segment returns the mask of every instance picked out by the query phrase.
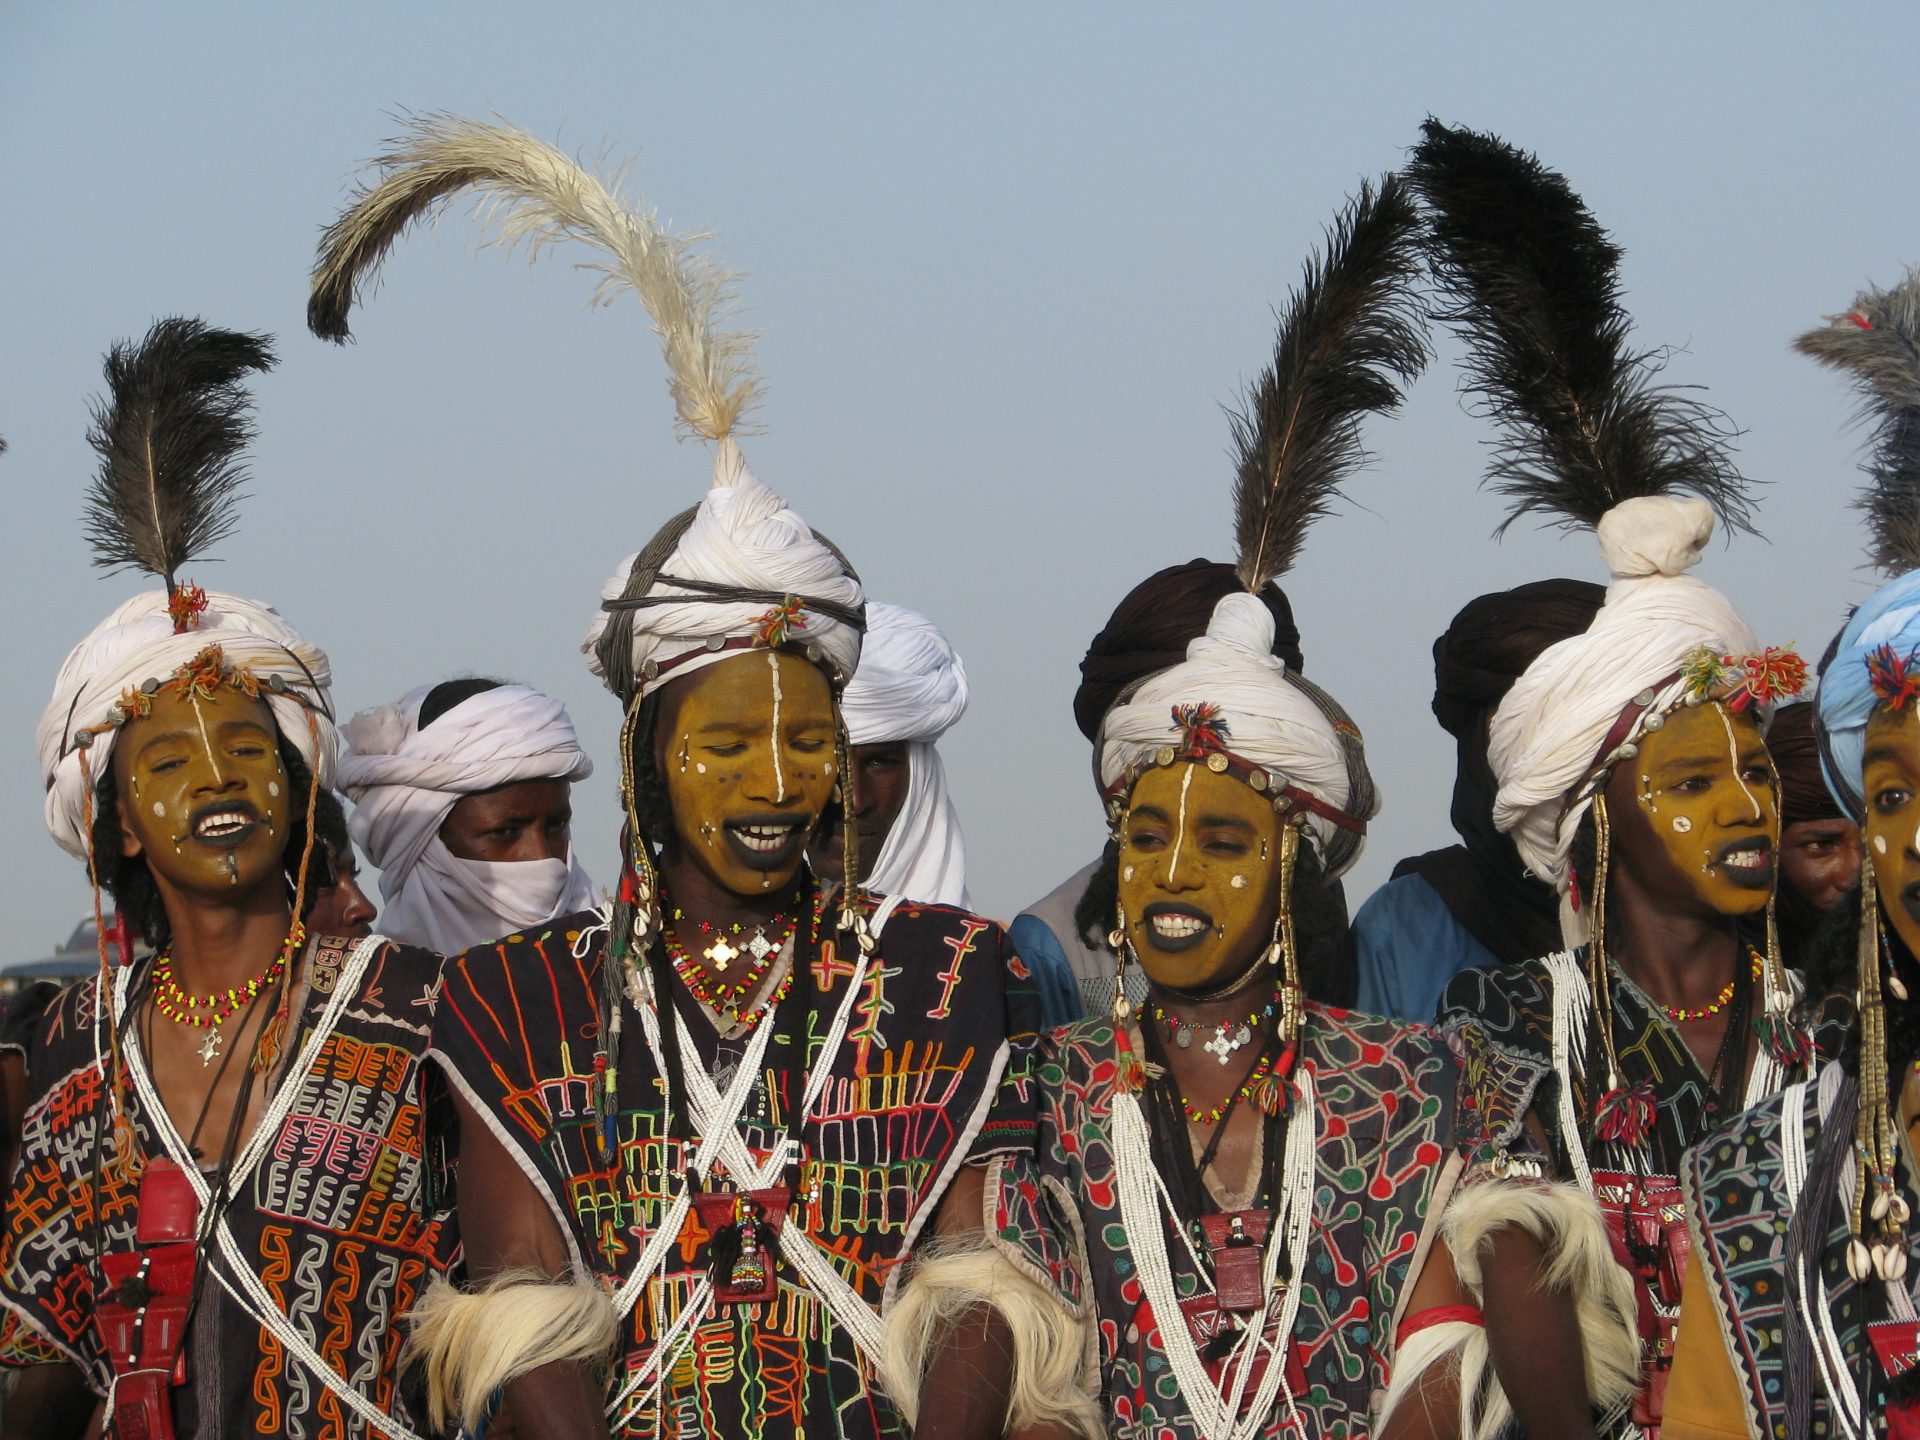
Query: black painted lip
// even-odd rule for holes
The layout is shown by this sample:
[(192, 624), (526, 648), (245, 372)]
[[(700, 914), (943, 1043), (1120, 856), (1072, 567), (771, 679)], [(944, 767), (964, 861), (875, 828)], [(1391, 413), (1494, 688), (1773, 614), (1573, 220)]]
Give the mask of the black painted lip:
[[(1148, 943), (1155, 949), (1163, 953), (1179, 953), (1195, 948), (1205, 942), (1213, 925), (1212, 916), (1192, 905), (1168, 902), (1154, 902), (1143, 909), (1138, 927)], [(1178, 915), (1202, 921), (1202, 928), (1187, 937), (1170, 938), (1160, 935), (1150, 922), (1158, 915)]]
[[(240, 848), (260, 829), (263, 819), (257, 807), (246, 801), (227, 801), (211, 803), (200, 807), (191, 813), (187, 834), (182, 838), (195, 844), (214, 850), (234, 850)], [(230, 834), (222, 836), (203, 836), (198, 832), (201, 820), (211, 815), (232, 813), (244, 816), (248, 823)]]
[[(729, 845), (738, 859), (749, 868), (762, 871), (776, 871), (796, 862), (811, 833), (800, 820), (791, 815), (761, 815), (742, 817), (724, 822), (722, 828)], [(748, 845), (738, 832), (745, 827), (788, 827), (790, 837), (778, 849), (770, 851), (757, 850)]]
[(1911, 918), (1920, 923), (1920, 880), (1916, 880), (1901, 890), (1900, 895), (1901, 902)]
[[(1712, 863), (1729, 881), (1742, 888), (1758, 890), (1769, 888), (1773, 884), (1775, 868), (1772, 843), (1763, 836), (1733, 842), (1722, 847)], [(1763, 853), (1764, 863), (1750, 868), (1730, 866), (1725, 863), (1732, 855), (1756, 851)]]

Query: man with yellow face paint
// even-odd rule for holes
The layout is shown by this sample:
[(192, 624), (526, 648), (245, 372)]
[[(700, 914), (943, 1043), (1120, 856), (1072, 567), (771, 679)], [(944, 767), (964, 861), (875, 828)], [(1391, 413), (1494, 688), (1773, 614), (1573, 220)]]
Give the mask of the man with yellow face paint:
[[(1492, 1436), (1515, 1418), (1534, 1436), (1590, 1437), (1589, 1400), (1618, 1400), (1632, 1383), (1631, 1292), (1605, 1255), (1599, 1213), (1587, 1197), (1485, 1168), (1478, 1117), (1457, 1107), (1455, 1057), (1436, 1033), (1307, 1001), (1302, 960), (1345, 928), (1332, 885), (1356, 857), (1377, 802), (1358, 729), (1338, 704), (1274, 654), (1275, 622), (1261, 592), (1294, 558), (1306, 522), (1332, 499), (1325, 486), (1354, 463), (1360, 418), (1395, 405), (1425, 352), (1404, 288), (1417, 257), (1417, 212), (1393, 177), (1355, 200), (1284, 317), (1273, 367), (1256, 384), (1239, 430), (1238, 591), (1221, 598), (1182, 662), (1142, 680), (1103, 715), (1097, 771), (1113, 828), (1108, 937), (1122, 980), (1110, 1014), (1046, 1036), (1037, 1073), (1039, 1144), (991, 1162), (977, 1243), (919, 1260), (892, 1317), (888, 1382), (917, 1408), (917, 1437), (1108, 1435), (1126, 1440), (1243, 1440), (1290, 1435)], [(951, 1336), (999, 1324), (1012, 1364), (999, 1375)], [(1147, 998), (1136, 1008), (1123, 981), (1137, 963)], [(1365, 362), (1342, 343), (1349, 324), (1368, 341)]]
[(263, 603), (191, 586), (177, 572), (230, 529), (239, 453), (251, 433), (242, 378), (273, 363), (265, 340), (171, 318), (108, 358), (111, 402), (99, 409), (93, 443), (104, 459), (88, 527), (101, 564), (134, 564), (166, 584), (128, 600), (68, 655), (38, 730), (49, 829), (89, 870), (151, 953), (135, 959), (102, 934), (100, 974), (60, 993), (37, 1029), (26, 1117), (0, 1251), (0, 1362), (15, 1372), (7, 1398), (8, 1434), (141, 1436), (266, 1434), (415, 1435), (399, 1381), (400, 1317), (454, 1250), (430, 1156), (425, 1056), (439, 957), (383, 941), (307, 933), (326, 842), (348, 843), (331, 783), (336, 748), (327, 657)]
[(1517, 1147), (1544, 1147), (1552, 1174), (1594, 1195), (1605, 1213), (1614, 1255), (1637, 1289), (1642, 1379), (1633, 1403), (1610, 1417), (1609, 1434), (1651, 1436), (1659, 1429), (1688, 1241), (1677, 1192), (1681, 1155), (1717, 1122), (1807, 1073), (1813, 1051), (1798, 978), (1782, 965), (1771, 908), (1779, 831), (1777, 788), (1760, 727), (1773, 705), (1801, 688), (1806, 666), (1791, 651), (1761, 648), (1726, 596), (1690, 575), (1720, 519), (1744, 526), (1748, 504), (1716, 415), (1653, 383), (1628, 346), (1630, 320), (1618, 303), (1617, 249), (1562, 178), (1500, 140), (1428, 121), (1411, 172), (1431, 210), (1450, 313), (1468, 342), (1468, 387), (1502, 428), (1495, 477), (1515, 506), (1595, 533), (1612, 582), (1586, 630), (1548, 647), (1524, 669), (1491, 715), (1487, 755), (1496, 786), (1492, 815), (1530, 871), (1559, 894), (1563, 950), (1518, 964), (1461, 972), (1442, 995), (1439, 1017), (1464, 1047), (1476, 1105)]
[(935, 1224), (966, 1156), (1024, 1142), (1031, 1128), (1017, 1107), (993, 1111), (1025, 991), (998, 926), (958, 909), (869, 896), (859, 883), (858, 827), (845, 827), (841, 886), (821, 885), (806, 867), (807, 845), (849, 771), (838, 699), (859, 662), (866, 604), (847, 560), (747, 469), (732, 423), (753, 396), (740, 337), (713, 328), (728, 299), (703, 262), (555, 150), (507, 127), (444, 118), (414, 125), (383, 178), (331, 231), (315, 281), (320, 327), (406, 220), (441, 201), (449, 168), (514, 206), (517, 224), (561, 228), (612, 252), (614, 273), (637, 288), (664, 336), (682, 421), (717, 450), (711, 490), (615, 570), (586, 642), (591, 664), (625, 708), (619, 767), (626, 819), (617, 902), (482, 944), (451, 960), (434, 1039), (461, 1109), (460, 1219), (472, 1290), (440, 1289), (422, 1306), (417, 1331), (438, 1419), (471, 1427), (504, 1401), (519, 1436), (664, 1435), (905, 1437), (905, 1420), (872, 1380), (883, 1303), (906, 1247)]
[(1912, 526), (1920, 490), (1920, 455), (1912, 443), (1920, 417), (1920, 273), (1890, 290), (1869, 289), (1828, 325), (1799, 337), (1797, 349), (1851, 376), (1876, 430), (1866, 501), (1876, 566), (1893, 577), (1854, 611), (1823, 664), (1814, 721), (1827, 786), (1865, 839), (1858, 907), (1857, 986), (1858, 1020), (1853, 1041), (1817, 1074), (1719, 1127), (1690, 1154), (1683, 1178), (1694, 1249), (1685, 1281), (1668, 1411), (1668, 1434), (1688, 1440), (1710, 1437), (1910, 1437), (1920, 1432), (1920, 1242), (1912, 1217), (1919, 1206), (1920, 1016), (1913, 999), (1920, 984), (1920, 653), (1920, 536)]

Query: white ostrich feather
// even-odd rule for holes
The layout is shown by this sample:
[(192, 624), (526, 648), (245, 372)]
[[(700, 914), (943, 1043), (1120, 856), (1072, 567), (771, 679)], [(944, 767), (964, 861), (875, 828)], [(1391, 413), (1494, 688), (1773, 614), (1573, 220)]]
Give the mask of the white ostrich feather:
[(532, 260), (564, 241), (580, 241), (605, 257), (579, 262), (601, 276), (592, 303), (603, 305), (630, 288), (647, 308), (670, 370), (670, 387), (681, 426), (700, 438), (718, 441), (734, 433), (759, 396), (759, 378), (751, 363), (752, 332), (725, 327), (736, 311), (732, 274), (696, 248), (706, 236), (670, 234), (638, 200), (625, 197), (630, 161), (601, 177), (554, 147), (508, 125), (438, 114), (413, 120), (375, 161), (379, 177), (363, 187), (322, 239), (312, 276), (308, 320), (316, 335), (341, 343), (348, 337), (347, 315), (373, 281), (386, 254), (415, 219), (437, 215), (463, 192), (476, 196), (475, 223), (486, 234), (480, 246), (527, 247)]

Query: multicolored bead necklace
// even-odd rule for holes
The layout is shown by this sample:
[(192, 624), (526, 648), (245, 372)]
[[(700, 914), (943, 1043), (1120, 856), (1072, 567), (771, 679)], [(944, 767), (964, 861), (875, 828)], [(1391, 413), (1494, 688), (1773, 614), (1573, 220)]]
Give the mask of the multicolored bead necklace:
[[(1189, 1122), (1210, 1126), (1216, 1125), (1233, 1109), (1237, 1102), (1263, 1090), (1273, 1078), (1274, 1062), (1270, 1053), (1262, 1052), (1241, 1084), (1217, 1105), (1203, 1109), (1194, 1105), (1182, 1091), (1179, 1096), (1182, 1107)], [(1263, 1093), (1254, 1103), (1266, 1113), (1277, 1113), (1274, 1105)], [(1282, 1059), (1291, 1058), (1291, 1050)]]
[[(745, 928), (740, 922), (730, 923), (712, 944), (702, 949), (700, 955), (714, 971), (725, 973), (733, 961), (744, 955), (750, 957), (750, 963), (764, 967), (770, 956), (775, 955), (797, 929), (797, 924), (783, 914), (776, 913), (764, 924), (754, 924), (752, 937), (742, 946), (733, 945), (727, 937), (743, 935)], [(697, 928), (703, 936), (714, 935), (723, 928), (706, 921), (696, 921)], [(687, 918), (683, 910), (676, 906), (672, 911), (672, 920), (676, 925)], [(769, 929), (782, 938), (769, 939)]]
[[(1692, 1008), (1656, 1002), (1669, 1020), (1678, 1023), (1691, 1023), (1705, 1020), (1717, 1015), (1727, 1006), (1734, 996), (1739, 977), (1737, 973), (1719, 992), (1713, 1001), (1702, 1007)], [(1752, 979), (1757, 982), (1763, 974), (1763, 957), (1757, 949), (1751, 949)]]
[(200, 996), (183, 991), (174, 976), (170, 949), (155, 957), (152, 969), (152, 1002), (155, 1009), (172, 1023), (214, 1030), (200, 1047), (203, 1066), (210, 1065), (219, 1052), (218, 1027), (280, 979), (292, 955), (304, 944), (306, 930), (301, 922), (295, 921), (277, 954), (261, 974), (231, 988)]
[[(792, 968), (766, 1000), (751, 1011), (742, 1013), (746, 1000), (764, 981), (780, 951), (797, 935), (798, 923), (778, 914), (771, 922), (785, 932), (777, 942), (767, 939), (765, 927), (756, 927), (754, 938), (740, 949), (727, 944), (725, 937), (696, 959), (679, 941), (671, 928), (662, 928), (661, 939), (675, 973), (701, 1003), (715, 1012), (729, 1014), (751, 1026), (780, 1002), (793, 982)], [(725, 979), (717, 979), (700, 962), (707, 958), (721, 971), (743, 954), (751, 957), (746, 967)], [(677, 906), (671, 913), (675, 923), (687, 918)], [(715, 926), (701, 922), (702, 933), (713, 933)], [(725, 947), (725, 957), (716, 957), (713, 951)], [(732, 934), (740, 934), (743, 928), (737, 924), (731, 927)]]
[(1156, 1001), (1150, 1002), (1153, 1019), (1167, 1025), (1169, 1038), (1181, 1048), (1190, 1048), (1195, 1034), (1208, 1029), (1213, 1030), (1213, 1038), (1205, 1043), (1203, 1048), (1215, 1055), (1220, 1065), (1226, 1067), (1232, 1054), (1246, 1045), (1261, 1031), (1265, 1022), (1274, 1016), (1281, 997), (1277, 991), (1264, 1007), (1250, 1014), (1245, 1020), (1221, 1022), (1214, 1024), (1186, 1020), (1170, 1012)]

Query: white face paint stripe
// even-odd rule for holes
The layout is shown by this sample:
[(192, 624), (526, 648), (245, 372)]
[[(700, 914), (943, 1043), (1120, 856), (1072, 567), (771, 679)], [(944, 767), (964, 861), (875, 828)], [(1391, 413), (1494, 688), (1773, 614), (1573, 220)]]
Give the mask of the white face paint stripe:
[(189, 691), (189, 698), (207, 755), (217, 780), (224, 786), (225, 775), (221, 769), (215, 748), (208, 732), (200, 700), (197, 694)]
[(1754, 819), (1760, 819), (1763, 812), (1754, 793), (1741, 776), (1737, 739), (1729, 717), (1722, 706), (1715, 704), (1715, 712), (1721, 719), (1727, 735), (1734, 778), (1753, 809)]
[(780, 716), (782, 697), (781, 680), (777, 652), (769, 651), (767, 656), (771, 672), (773, 705), (771, 734), (773, 761), (776, 777), (776, 803), (784, 802), (785, 794), (784, 774), (781, 761)]
[(1171, 856), (1167, 880), (1169, 887), (1175, 882), (1181, 847), (1184, 841), (1184, 834), (1187, 811), (1188, 792), (1194, 772), (1193, 766), (1189, 765), (1184, 772), (1181, 786), (1175, 845)]

